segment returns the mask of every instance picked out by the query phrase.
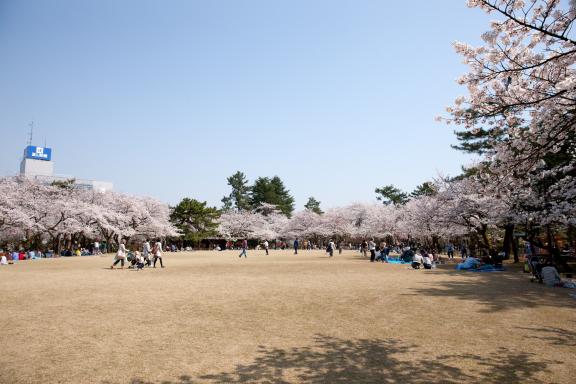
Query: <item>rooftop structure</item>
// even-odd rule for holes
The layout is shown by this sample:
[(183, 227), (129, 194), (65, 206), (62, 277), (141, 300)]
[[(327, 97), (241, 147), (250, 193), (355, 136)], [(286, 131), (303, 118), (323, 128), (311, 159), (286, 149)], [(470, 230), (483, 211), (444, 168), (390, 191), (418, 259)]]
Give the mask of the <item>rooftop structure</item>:
[(23, 157), (20, 166), (20, 175), (44, 183), (51, 183), (55, 181), (62, 181), (74, 179), (74, 186), (79, 189), (94, 190), (100, 192), (105, 192), (113, 189), (113, 183), (109, 182), (84, 179), (78, 179), (72, 176), (68, 176), (54, 175), (54, 163), (52, 159), (52, 149), (50, 148), (29, 145), (25, 148)]

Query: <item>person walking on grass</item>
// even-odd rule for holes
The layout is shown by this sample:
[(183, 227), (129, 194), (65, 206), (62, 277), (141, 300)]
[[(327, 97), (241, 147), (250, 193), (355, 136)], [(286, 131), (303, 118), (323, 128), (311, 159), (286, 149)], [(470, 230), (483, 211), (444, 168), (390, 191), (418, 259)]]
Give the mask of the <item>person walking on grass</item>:
[(334, 251), (336, 247), (334, 242), (333, 242), (331, 238), (330, 240), (327, 247), (327, 252), (329, 253), (329, 257), (333, 257)]
[(150, 255), (151, 251), (151, 247), (148, 239), (147, 238), (143, 244), (142, 255), (147, 266), (151, 266), (151, 259)]
[(247, 252), (248, 246), (247, 239), (244, 239), (242, 243), (242, 252), (240, 253), (239, 258), (240, 258), (244, 255), (245, 258), (247, 258)]
[(452, 243), (448, 243), (447, 248), (447, 252), (449, 260), (454, 258), (454, 247)]
[(363, 240), (360, 248), (361, 252), (366, 259), (367, 255), (368, 244), (366, 240)]
[(298, 254), (299, 242), (298, 238), (296, 238), (294, 242), (294, 254)]
[(153, 260), (153, 267), (156, 268), (156, 263), (159, 259), (161, 268), (164, 268), (163, 264), (162, 253), (162, 245), (159, 239), (154, 245), (152, 248)]
[(124, 263), (126, 259), (126, 253), (125, 240), (122, 240), (119, 246), (118, 250), (114, 259), (114, 263), (109, 267), (113, 270), (115, 265), (116, 267), (116, 264), (121, 263), (121, 269), (125, 268), (124, 267)]
[(265, 240), (263, 246), (264, 244), (264, 248), (267, 256), (268, 254), (269, 256), (269, 244), (267, 240)]

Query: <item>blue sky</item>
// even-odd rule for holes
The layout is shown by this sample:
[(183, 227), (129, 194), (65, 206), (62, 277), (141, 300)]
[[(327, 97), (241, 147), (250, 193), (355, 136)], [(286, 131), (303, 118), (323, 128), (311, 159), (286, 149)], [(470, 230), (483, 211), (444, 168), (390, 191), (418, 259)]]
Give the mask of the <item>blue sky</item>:
[(152, 1), (133, 0), (65, 1), (0, 0), (0, 175), (16, 174), (31, 120), (35, 123), (34, 144), (51, 146), (57, 174), (112, 181), (116, 190), (132, 194), (152, 196), (173, 204), (183, 197), (197, 198), (219, 206), (221, 197), (229, 192), (225, 178), (240, 169), (253, 181), (256, 177), (279, 175), (294, 195), (299, 210), (310, 195), (316, 197), (325, 207), (375, 200), (374, 188), (392, 183), (408, 191), (439, 173), (454, 175), (469, 158), (451, 149), (454, 128), (433, 121), (456, 97), (466, 92), (453, 81), (467, 70), (451, 47), (454, 40), (478, 44), (491, 16), (465, 6), (466, 0), (396, 2), (355, 0), (273, 1), (260, 0)]

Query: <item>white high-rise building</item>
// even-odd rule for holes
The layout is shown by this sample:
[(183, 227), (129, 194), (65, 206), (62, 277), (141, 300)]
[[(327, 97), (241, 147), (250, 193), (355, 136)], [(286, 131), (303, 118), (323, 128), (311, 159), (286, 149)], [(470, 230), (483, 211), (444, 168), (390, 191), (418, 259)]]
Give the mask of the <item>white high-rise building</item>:
[(27, 177), (44, 176), (53, 177), (54, 169), (54, 164), (51, 157), (52, 152), (50, 148), (37, 147), (29, 145), (24, 151), (24, 155), (20, 165), (20, 174)]
[(54, 163), (52, 160), (52, 148), (47, 148), (28, 145), (24, 151), (24, 155), (20, 165), (20, 175), (29, 178), (45, 183), (51, 183), (54, 181), (63, 181), (73, 179), (75, 180), (74, 184), (76, 188), (82, 189), (93, 190), (100, 192), (105, 192), (113, 189), (113, 182), (79, 179), (69, 176), (54, 176)]

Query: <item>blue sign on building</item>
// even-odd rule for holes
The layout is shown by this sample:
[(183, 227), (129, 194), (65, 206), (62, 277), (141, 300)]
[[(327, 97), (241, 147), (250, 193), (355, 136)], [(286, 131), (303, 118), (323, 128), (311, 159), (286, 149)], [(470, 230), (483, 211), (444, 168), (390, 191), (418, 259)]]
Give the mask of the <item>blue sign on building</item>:
[(32, 159), (50, 161), (51, 159), (51, 148), (46, 148), (34, 146), (27, 146), (25, 152), (25, 157), (29, 159)]

